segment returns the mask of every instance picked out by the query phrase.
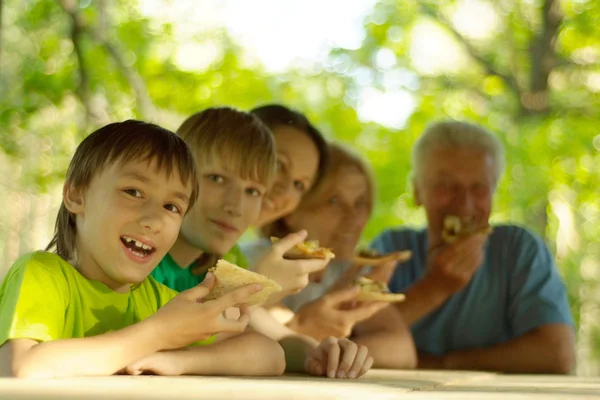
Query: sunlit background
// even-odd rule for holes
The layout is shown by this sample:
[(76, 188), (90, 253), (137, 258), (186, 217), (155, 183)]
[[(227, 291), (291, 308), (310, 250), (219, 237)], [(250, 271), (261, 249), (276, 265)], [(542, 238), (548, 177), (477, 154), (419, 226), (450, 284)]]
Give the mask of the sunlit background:
[(60, 200), (60, 187), (68, 162), (79, 140), (104, 123), (133, 117), (152, 121), (174, 130), (187, 115), (212, 105), (230, 105), (246, 109), (267, 102), (282, 102), (306, 112), (328, 137), (352, 144), (371, 160), (379, 181), (379, 204), (365, 232), (365, 242), (385, 228), (399, 224), (420, 225), (425, 221), (422, 212), (415, 208), (408, 180), (410, 146), (428, 123), (441, 118), (468, 119), (483, 124), (496, 133), (507, 146), (508, 167), (496, 198), (493, 219), (526, 225), (544, 237), (554, 253), (567, 285), (578, 334), (578, 374), (600, 376), (600, 33), (600, 2), (589, 0), (406, 1), (396, 0), (205, 0), (199, 1), (53, 0), (1, 0), (0, 9), (0, 279), (19, 254), (46, 247)]

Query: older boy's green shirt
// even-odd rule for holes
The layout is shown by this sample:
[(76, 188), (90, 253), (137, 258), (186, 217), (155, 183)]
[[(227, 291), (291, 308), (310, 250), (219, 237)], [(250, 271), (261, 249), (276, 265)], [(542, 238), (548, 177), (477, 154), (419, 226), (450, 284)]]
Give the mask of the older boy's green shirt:
[[(199, 275), (195, 275), (191, 273), (191, 267), (195, 264), (193, 263), (185, 268), (181, 268), (168, 253), (161, 261), (157, 267), (152, 271), (151, 276), (157, 281), (178, 292), (189, 289), (196, 286), (204, 280), (206, 273)], [(248, 262), (246, 258), (242, 253), (237, 245), (236, 245), (222, 258), (243, 268), (248, 269)]]
[[(90, 337), (121, 329), (150, 317), (161, 307), (177, 295), (178, 293), (148, 277), (136, 288), (126, 293), (118, 293), (112, 290), (101, 282), (89, 280), (80, 274), (78, 270), (56, 254), (45, 252), (35, 252), (20, 257), (11, 268), (0, 287), (0, 346), (10, 339), (28, 338), (41, 342), (61, 339)], [(213, 341), (210, 339), (203, 344)]]

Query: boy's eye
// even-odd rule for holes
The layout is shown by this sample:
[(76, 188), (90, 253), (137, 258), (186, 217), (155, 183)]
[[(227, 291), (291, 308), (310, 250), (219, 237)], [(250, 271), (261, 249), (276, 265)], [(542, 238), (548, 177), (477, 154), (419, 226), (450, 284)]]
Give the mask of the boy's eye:
[(305, 187), (304, 183), (303, 183), (299, 181), (295, 181), (294, 184), (294, 186), (298, 191), (303, 192), (305, 191)]
[(367, 200), (364, 198), (360, 198), (356, 200), (355, 206), (358, 208), (362, 207), (367, 206)]
[(262, 192), (259, 190), (255, 188), (250, 188), (246, 189), (247, 194), (248, 194), (254, 197), (258, 197), (262, 196)]
[(131, 189), (126, 189), (122, 191), (132, 196), (133, 197), (139, 198), (143, 197), (141, 191), (137, 189), (135, 189), (129, 188)]
[(339, 203), (339, 199), (337, 197), (333, 197), (328, 200), (328, 204), (333, 205), (338, 205)]
[(179, 214), (181, 214), (181, 208), (178, 206), (174, 204), (167, 204), (163, 207), (166, 209), (172, 212)]
[(210, 174), (209, 176), (208, 174), (208, 179), (216, 183), (223, 183), (224, 179), (222, 176), (214, 174)]
[(279, 160), (277, 160), (276, 166), (278, 171), (280, 171), (284, 170), (285, 167), (283, 163)]

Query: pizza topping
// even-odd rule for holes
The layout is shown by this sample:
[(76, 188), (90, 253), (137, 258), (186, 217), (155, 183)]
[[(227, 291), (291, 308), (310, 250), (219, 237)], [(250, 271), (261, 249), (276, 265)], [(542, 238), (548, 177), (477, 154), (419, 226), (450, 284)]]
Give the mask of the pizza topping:
[[(320, 247), (319, 240), (308, 240), (298, 244), (284, 254), (284, 258), (289, 259), (331, 259), (335, 258), (335, 255), (330, 248)], [(271, 237), (271, 242), (274, 243), (278, 242), (280, 239), (276, 237)]]
[(453, 215), (448, 215), (444, 218), (442, 234), (442, 239), (447, 243), (452, 243), (462, 236), (467, 236), (478, 233), (487, 234), (493, 230), (489, 225), (481, 228), (478, 228), (474, 218), (470, 217), (461, 218)]
[(369, 258), (376, 258), (381, 257), (381, 253), (373, 249), (362, 249), (358, 252), (358, 256), (360, 257)]
[(388, 285), (383, 282), (374, 281), (374, 280), (362, 276), (355, 279), (355, 284), (360, 287), (361, 291), (366, 292), (391, 293), (390, 292)]

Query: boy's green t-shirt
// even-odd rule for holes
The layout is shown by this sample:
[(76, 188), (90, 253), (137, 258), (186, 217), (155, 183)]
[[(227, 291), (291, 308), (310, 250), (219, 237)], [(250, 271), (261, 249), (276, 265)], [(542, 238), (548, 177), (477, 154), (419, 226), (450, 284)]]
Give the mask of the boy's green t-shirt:
[[(192, 288), (199, 284), (204, 280), (206, 273), (195, 275), (191, 273), (191, 267), (195, 264), (193, 263), (185, 268), (181, 268), (173, 259), (168, 252), (156, 268), (152, 271), (151, 276), (160, 283), (170, 288), (179, 292)], [(242, 253), (239, 247), (236, 244), (228, 253), (223, 256), (224, 259), (243, 268), (248, 269), (248, 262), (246, 258)]]
[[(101, 282), (88, 280), (74, 267), (56, 254), (45, 252), (35, 252), (20, 257), (11, 268), (0, 287), (0, 346), (10, 339), (28, 338), (41, 342), (60, 339), (89, 337), (121, 329), (148, 318), (179, 293), (148, 277), (136, 288), (127, 293), (117, 293)], [(212, 339), (198, 344), (208, 344)]]

